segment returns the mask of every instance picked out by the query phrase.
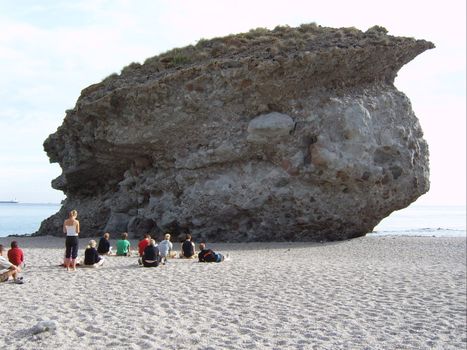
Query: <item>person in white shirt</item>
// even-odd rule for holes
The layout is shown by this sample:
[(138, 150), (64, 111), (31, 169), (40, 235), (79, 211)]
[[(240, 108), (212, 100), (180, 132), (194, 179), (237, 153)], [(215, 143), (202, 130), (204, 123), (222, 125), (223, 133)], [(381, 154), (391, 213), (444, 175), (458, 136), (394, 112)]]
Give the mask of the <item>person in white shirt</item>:
[(160, 242), (158, 248), (159, 246), (160, 255), (162, 259), (163, 264), (165, 264), (167, 260), (167, 258), (173, 258), (177, 255), (175, 251), (173, 251), (173, 245), (171, 241), (170, 242), (171, 235), (167, 232), (164, 237), (164, 240)]
[(22, 277), (17, 276), (21, 270), (20, 268), (10, 263), (3, 255), (5, 249), (2, 244), (1, 246), (0, 244), (0, 282), (4, 282), (8, 281), (10, 277), (13, 277), (15, 283), (22, 284), (23, 282)]
[(76, 269), (76, 259), (78, 255), (78, 243), (79, 245), (78, 237), (80, 230), (80, 225), (78, 220), (76, 219), (78, 214), (76, 210), (70, 211), (68, 219), (65, 220), (63, 226), (63, 231), (66, 235), (66, 240), (65, 247), (66, 245), (65, 259), (64, 264), (68, 271), (71, 269), (75, 271)]

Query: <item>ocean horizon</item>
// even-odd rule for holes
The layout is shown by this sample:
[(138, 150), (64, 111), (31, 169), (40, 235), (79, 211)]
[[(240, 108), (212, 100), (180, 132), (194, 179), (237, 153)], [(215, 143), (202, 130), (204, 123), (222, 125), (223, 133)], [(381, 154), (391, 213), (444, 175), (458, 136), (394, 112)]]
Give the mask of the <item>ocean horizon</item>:
[[(394, 212), (378, 224), (370, 235), (396, 235), (419, 236), (460, 237), (466, 237), (466, 205), (412, 205), (407, 208)], [(60, 209), (61, 204), (57, 203), (0, 203), (0, 237), (6, 237), (10, 235), (30, 235), (38, 230), (42, 221), (54, 214)]]

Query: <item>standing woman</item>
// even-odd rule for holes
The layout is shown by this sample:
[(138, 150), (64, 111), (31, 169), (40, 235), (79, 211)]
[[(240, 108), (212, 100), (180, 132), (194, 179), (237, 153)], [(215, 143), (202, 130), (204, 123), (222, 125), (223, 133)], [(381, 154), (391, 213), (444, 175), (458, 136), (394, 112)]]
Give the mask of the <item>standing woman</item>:
[(68, 272), (71, 267), (75, 272), (76, 268), (76, 259), (78, 255), (78, 237), (80, 229), (79, 221), (76, 219), (78, 212), (75, 210), (70, 211), (68, 219), (65, 220), (63, 226), (63, 232), (66, 233), (66, 245), (65, 260), (64, 264)]

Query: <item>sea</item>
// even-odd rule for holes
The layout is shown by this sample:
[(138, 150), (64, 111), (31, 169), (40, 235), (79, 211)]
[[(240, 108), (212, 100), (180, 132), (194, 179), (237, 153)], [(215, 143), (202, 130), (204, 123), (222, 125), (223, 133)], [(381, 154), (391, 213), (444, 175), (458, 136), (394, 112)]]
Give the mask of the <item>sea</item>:
[(59, 204), (16, 203), (0, 203), (0, 237), (5, 237), (11, 235), (17, 235), (32, 234), (38, 230), (42, 221), (60, 210), (61, 205)]
[[(370, 235), (395, 235), (418, 236), (461, 237), (466, 237), (466, 206), (440, 206), (412, 205), (407, 208), (394, 212), (389, 216), (381, 221)], [(32, 234), (38, 230), (41, 222), (45, 219), (54, 214), (60, 209), (60, 204), (49, 204), (7, 203), (0, 203), (0, 237), (5, 237), (11, 235), (15, 235)]]

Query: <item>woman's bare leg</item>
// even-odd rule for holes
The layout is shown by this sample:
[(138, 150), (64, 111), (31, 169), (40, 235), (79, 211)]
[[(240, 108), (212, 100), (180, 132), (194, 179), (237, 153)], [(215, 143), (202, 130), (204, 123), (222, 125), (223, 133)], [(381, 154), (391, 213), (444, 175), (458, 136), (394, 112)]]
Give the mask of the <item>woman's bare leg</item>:
[(73, 271), (76, 271), (76, 259), (71, 259), (71, 267)]

